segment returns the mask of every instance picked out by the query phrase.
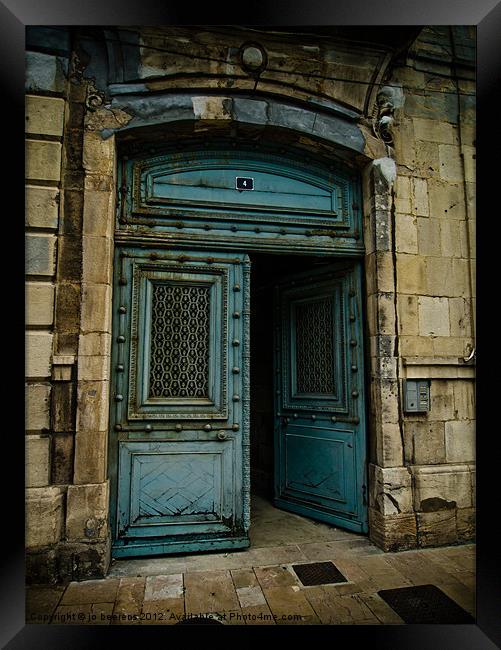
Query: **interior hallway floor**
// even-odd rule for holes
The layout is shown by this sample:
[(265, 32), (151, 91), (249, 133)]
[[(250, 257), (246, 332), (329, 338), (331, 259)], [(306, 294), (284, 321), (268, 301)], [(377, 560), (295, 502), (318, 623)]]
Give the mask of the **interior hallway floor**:
[[(277, 509), (261, 497), (253, 496), (249, 550), (151, 558), (113, 560), (107, 578), (72, 583), (68, 585), (29, 585), (26, 596), (26, 622), (46, 624), (125, 624), (142, 625), (175, 624), (186, 618), (209, 615), (224, 624), (246, 625), (281, 624), (403, 624), (404, 620), (377, 594), (380, 590), (417, 585), (435, 585), (467, 612), (475, 617), (475, 544), (386, 553), (379, 549), (365, 536), (343, 530)], [(304, 586), (293, 569), (292, 565), (332, 561), (347, 581), (331, 584)]]

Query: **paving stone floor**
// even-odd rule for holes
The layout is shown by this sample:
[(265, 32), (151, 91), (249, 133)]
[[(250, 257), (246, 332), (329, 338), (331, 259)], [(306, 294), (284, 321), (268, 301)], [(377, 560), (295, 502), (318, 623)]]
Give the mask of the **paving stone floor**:
[[(224, 624), (234, 625), (349, 624), (361, 625), (402, 624), (402, 620), (378, 594), (378, 590), (433, 583), (468, 612), (475, 617), (475, 544), (385, 554), (364, 536), (339, 529), (279, 510), (262, 498), (252, 497), (251, 548), (242, 551), (113, 561), (108, 576), (104, 579), (70, 583), (65, 586), (31, 585), (26, 590), (26, 622), (36, 624), (96, 624), (168, 625), (199, 615), (212, 617)], [(345, 577), (347, 582), (318, 586), (303, 586), (291, 565), (331, 560)]]

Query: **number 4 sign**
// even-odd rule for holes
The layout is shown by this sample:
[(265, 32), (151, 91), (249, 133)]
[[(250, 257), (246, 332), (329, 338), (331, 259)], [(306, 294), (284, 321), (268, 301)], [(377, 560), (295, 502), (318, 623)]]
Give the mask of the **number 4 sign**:
[(245, 177), (236, 177), (236, 189), (241, 191), (244, 190), (253, 190), (254, 188), (254, 180), (253, 178)]

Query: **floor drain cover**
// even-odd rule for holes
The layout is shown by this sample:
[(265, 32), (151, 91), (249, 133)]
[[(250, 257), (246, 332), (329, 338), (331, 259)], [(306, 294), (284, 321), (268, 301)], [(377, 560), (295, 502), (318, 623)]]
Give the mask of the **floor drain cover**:
[(295, 572), (304, 586), (310, 586), (343, 582), (347, 582), (346, 578), (342, 575), (335, 565), (331, 562), (322, 562), (309, 564), (293, 565), (292, 567)]
[(433, 585), (420, 585), (420, 586), (391, 589), (379, 591), (379, 595), (406, 623), (415, 624), (421, 623), (432, 624), (460, 624), (475, 623), (474, 618), (437, 587)]

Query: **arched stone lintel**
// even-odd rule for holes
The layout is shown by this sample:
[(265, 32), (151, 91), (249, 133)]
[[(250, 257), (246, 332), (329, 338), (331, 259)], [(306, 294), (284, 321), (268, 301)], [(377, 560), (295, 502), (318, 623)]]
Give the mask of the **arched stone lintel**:
[(270, 98), (253, 98), (244, 96), (214, 95), (198, 95), (184, 94), (125, 95), (115, 96), (110, 104), (104, 106), (111, 111), (119, 110), (132, 116), (128, 123), (101, 129), (101, 136), (106, 139), (114, 133), (123, 133), (146, 127), (153, 127), (178, 122), (195, 122), (195, 130), (205, 124), (243, 124), (258, 128), (272, 128), (295, 132), (297, 135), (317, 139), (323, 143), (344, 150), (345, 154), (357, 154), (369, 160), (386, 155), (385, 145), (374, 137), (366, 125), (354, 121), (352, 115), (325, 113)]

